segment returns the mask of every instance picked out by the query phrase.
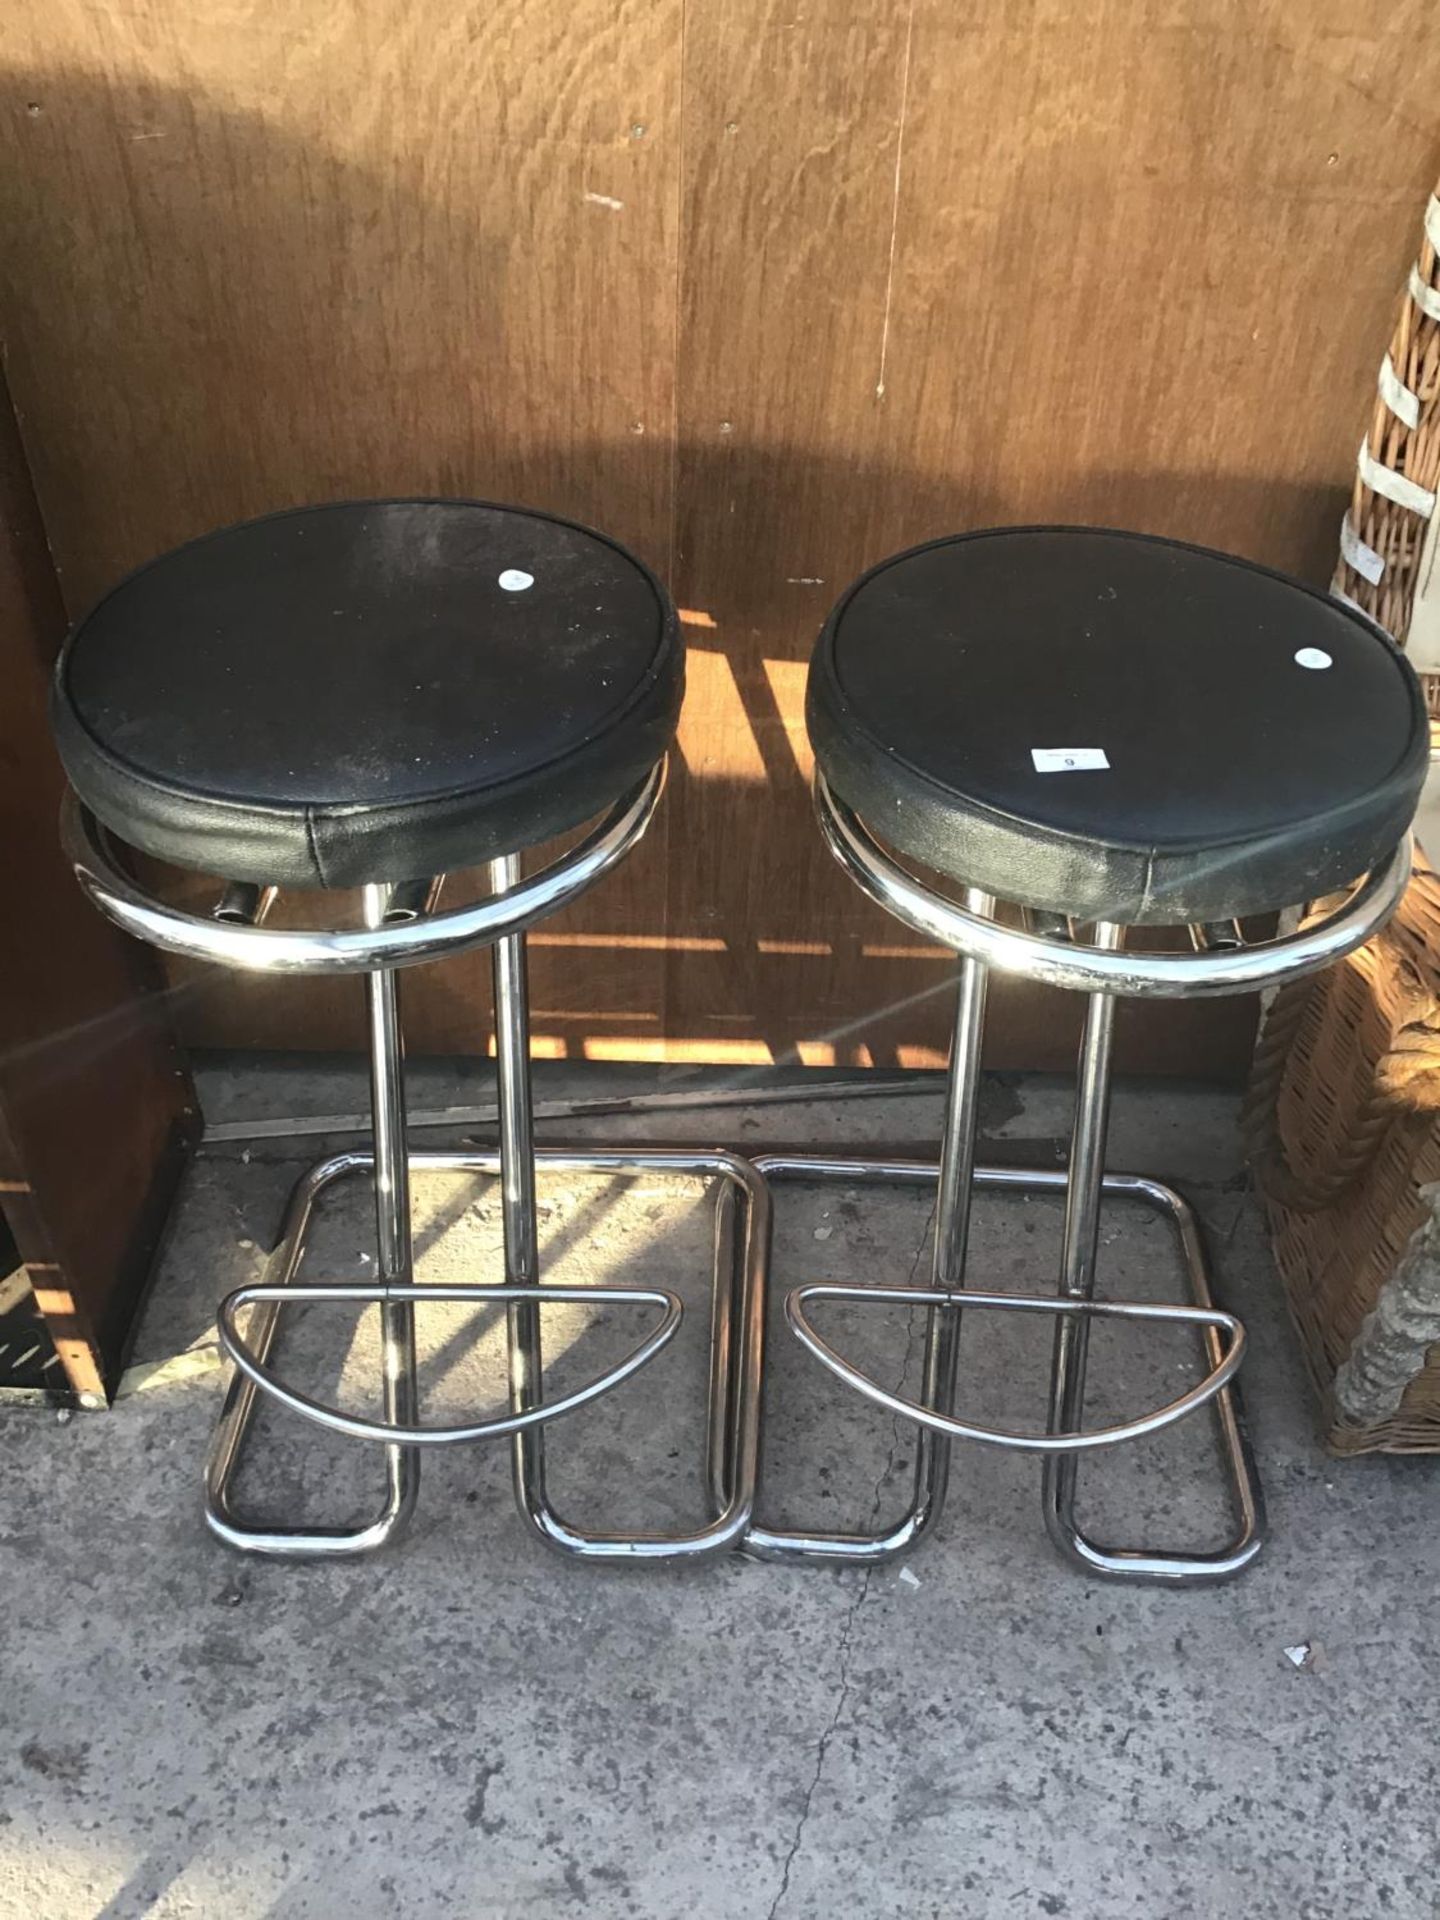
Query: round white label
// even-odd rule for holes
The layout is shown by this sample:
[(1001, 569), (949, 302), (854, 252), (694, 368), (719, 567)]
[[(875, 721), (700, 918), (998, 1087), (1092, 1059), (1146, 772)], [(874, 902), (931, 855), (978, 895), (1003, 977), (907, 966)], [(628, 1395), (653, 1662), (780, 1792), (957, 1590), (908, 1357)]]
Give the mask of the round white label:
[(498, 577), (498, 585), (507, 592), (519, 592), (529, 589), (534, 583), (534, 576), (522, 570), (510, 568), (501, 572)]
[(1296, 652), (1294, 656), (1296, 663), (1307, 669), (1320, 670), (1328, 668), (1333, 664), (1332, 657), (1328, 652), (1316, 647), (1304, 647)]

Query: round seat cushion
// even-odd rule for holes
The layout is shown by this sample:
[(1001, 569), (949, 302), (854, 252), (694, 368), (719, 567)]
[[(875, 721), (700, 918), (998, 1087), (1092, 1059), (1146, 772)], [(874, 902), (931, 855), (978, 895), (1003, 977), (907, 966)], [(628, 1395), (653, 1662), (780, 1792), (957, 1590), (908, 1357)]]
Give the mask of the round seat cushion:
[(1351, 608), (1282, 575), (1228, 555), (1153, 537), (1094, 529), (1020, 527), (941, 539), (883, 562), (849, 589), (824, 626), (810, 667), (807, 718), (818, 763), (836, 793), (894, 848), (953, 880), (1022, 904), (1092, 920), (1171, 925), (1243, 916), (1289, 906), (1347, 883), (1390, 854), (1410, 825), (1428, 765), (1429, 723), (1415, 672), (1381, 630)]
[(474, 865), (566, 832), (623, 796), (667, 750), (683, 691), (683, 648), (672, 603), (649, 569), (604, 536), (547, 514), (471, 501), (397, 501), (335, 503), (279, 513), (205, 535), (143, 566), (110, 591), (76, 626), (58, 662), (51, 709), (60, 754), (78, 796), (119, 838), (164, 860), (231, 879), (323, 888), (410, 879)]

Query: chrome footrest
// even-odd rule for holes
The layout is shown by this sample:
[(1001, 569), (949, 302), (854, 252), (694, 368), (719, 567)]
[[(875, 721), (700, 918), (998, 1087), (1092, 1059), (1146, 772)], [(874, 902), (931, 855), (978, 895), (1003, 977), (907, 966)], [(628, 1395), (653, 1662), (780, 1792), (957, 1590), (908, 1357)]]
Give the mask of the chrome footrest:
[[(551, 1424), (610, 1393), (654, 1359), (679, 1331), (684, 1309), (670, 1288), (536, 1284), (307, 1283), (298, 1279), (316, 1203), (336, 1181), (374, 1178), (376, 1157), (369, 1151), (343, 1152), (308, 1169), (294, 1188), (266, 1281), (230, 1293), (220, 1307), (220, 1342), (235, 1365), (206, 1466), (206, 1518), (214, 1534), (241, 1551), (288, 1557), (342, 1556), (371, 1552), (394, 1538), (415, 1506), (423, 1447), (509, 1437), (517, 1505), (530, 1528), (549, 1545), (574, 1556), (624, 1562), (701, 1557), (736, 1547), (752, 1519), (758, 1474), (764, 1290), (770, 1235), (769, 1189), (747, 1161), (723, 1150), (636, 1146), (611, 1150), (581, 1144), (534, 1150), (539, 1170), (626, 1178), (652, 1173), (714, 1181), (718, 1186), (706, 1444), (712, 1458), (724, 1460), (730, 1481), (699, 1526), (671, 1532), (607, 1531), (561, 1515), (546, 1485), (545, 1434)], [(385, 1501), (375, 1519), (352, 1528), (271, 1524), (244, 1519), (233, 1509), (234, 1484), (261, 1393), (312, 1423), (382, 1447), (386, 1479)], [(414, 1398), (416, 1305), (427, 1301), (506, 1306), (511, 1385), (510, 1409), (485, 1420), (444, 1427), (420, 1426)], [(270, 1362), (283, 1309), (307, 1301), (379, 1305), (385, 1324), (386, 1383), (393, 1420), (367, 1419), (321, 1403), (288, 1384)], [(560, 1398), (543, 1398), (540, 1322), (548, 1304), (650, 1306), (661, 1310), (660, 1323), (623, 1358), (585, 1386)], [(444, 1172), (501, 1177), (499, 1150), (412, 1150), (404, 1162), (408, 1173)]]
[[(1073, 1454), (1112, 1446), (1161, 1431), (1204, 1406), (1230, 1382), (1244, 1357), (1245, 1333), (1241, 1321), (1216, 1308), (1120, 1300), (1106, 1301), (965, 1289), (953, 1290), (816, 1283), (792, 1289), (784, 1299), (787, 1322), (800, 1343), (831, 1372), (861, 1395), (891, 1412), (944, 1436), (1034, 1453)], [(1087, 1321), (1103, 1318), (1168, 1323), (1214, 1330), (1228, 1339), (1221, 1359), (1199, 1383), (1167, 1405), (1130, 1421), (1090, 1431), (1031, 1433), (974, 1423), (920, 1404), (885, 1388), (838, 1353), (812, 1325), (804, 1310), (810, 1301), (829, 1299), (867, 1305), (923, 1306), (934, 1309), (1011, 1311)]]
[[(786, 1297), (787, 1318), (807, 1346), (840, 1380), (918, 1427), (911, 1498), (900, 1519), (882, 1528), (840, 1533), (829, 1527), (780, 1527), (757, 1514), (744, 1535), (742, 1551), (761, 1561), (877, 1565), (910, 1551), (933, 1529), (944, 1508), (953, 1438), (962, 1437), (1041, 1453), (1044, 1465), (1042, 1516), (1057, 1549), (1092, 1578), (1197, 1586), (1233, 1577), (1252, 1562), (1265, 1540), (1264, 1505), (1236, 1376), (1244, 1351), (1243, 1327), (1213, 1304), (1206, 1254), (1194, 1212), (1181, 1194), (1160, 1181), (1130, 1173), (1109, 1172), (1099, 1182), (1106, 1201), (1132, 1201), (1163, 1218), (1173, 1230), (1191, 1298), (1183, 1305), (927, 1288), (801, 1286)], [(1104, 1436), (1110, 1446), (1169, 1425), (1209, 1401), (1234, 1517), (1231, 1536), (1215, 1549), (1173, 1549), (1100, 1543), (1087, 1535), (1075, 1515), (1076, 1477), (1083, 1454), (1097, 1448), (1098, 1433), (1083, 1433), (1078, 1414), (1049, 1435), (1014, 1435), (953, 1420), (950, 1410), (962, 1313), (972, 1305), (1044, 1314), (1079, 1347), (1097, 1317), (1183, 1323), (1197, 1329), (1206, 1375), (1182, 1400)], [(927, 1307), (923, 1399), (914, 1401), (890, 1394), (829, 1348), (808, 1322), (807, 1301), (836, 1295), (853, 1302), (918, 1303)], [(934, 1160), (850, 1157), (841, 1152), (785, 1151), (756, 1156), (755, 1170), (771, 1186), (809, 1182), (938, 1189), (941, 1168)], [(974, 1187), (983, 1194), (1068, 1196), (1068, 1175), (1062, 1170), (976, 1165)], [(723, 1499), (731, 1480), (723, 1450), (711, 1449), (713, 1497)]]
[[(223, 1298), (217, 1317), (220, 1344), (230, 1359), (262, 1392), (298, 1415), (332, 1431), (365, 1441), (419, 1446), (453, 1444), (501, 1438), (550, 1422), (596, 1401), (626, 1381), (657, 1356), (678, 1331), (684, 1310), (678, 1295), (667, 1289), (651, 1288), (384, 1283), (257, 1285), (240, 1288)], [(284, 1303), (290, 1305), (308, 1302), (388, 1305), (427, 1302), (533, 1304), (656, 1306), (664, 1310), (658, 1326), (601, 1376), (563, 1397), (529, 1409), (476, 1422), (447, 1426), (399, 1425), (343, 1412), (288, 1385), (247, 1345), (236, 1324), (238, 1314), (249, 1306)]]

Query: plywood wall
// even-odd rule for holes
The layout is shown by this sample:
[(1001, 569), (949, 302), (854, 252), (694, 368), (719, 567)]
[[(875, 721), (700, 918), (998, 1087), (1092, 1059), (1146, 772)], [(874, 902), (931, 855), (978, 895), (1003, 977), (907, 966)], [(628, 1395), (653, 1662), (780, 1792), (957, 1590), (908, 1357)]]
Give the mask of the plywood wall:
[[(665, 573), (690, 618), (692, 693), (664, 821), (626, 870), (545, 935), (536, 951), (536, 1028), (549, 1050), (730, 1059), (929, 1061), (945, 1044), (944, 965), (863, 902), (822, 853), (809, 821), (800, 705), (807, 652), (826, 606), (862, 567), (900, 545), (962, 526), (1069, 518), (1169, 531), (1324, 577), (1376, 366), (1440, 149), (1440, 17), (1420, 0), (1124, 0), (973, 5), (965, 0), (494, 0), (10, 0), (0, 63), (0, 331), (64, 591), (76, 611), (127, 566), (203, 527), (290, 502), (371, 492), (446, 492), (513, 499), (577, 515), (631, 543)], [(343, 984), (185, 980), (191, 1039), (331, 1045), (358, 1034), (358, 996)], [(1150, 1065), (1235, 1070), (1244, 1054), (1246, 1010), (1208, 1007), (1142, 1018), (1131, 1055)], [(422, 1050), (485, 1044), (484, 957), (407, 981), (412, 1040)], [(999, 998), (997, 1058), (1054, 1060), (1066, 1021), (1027, 992)]]

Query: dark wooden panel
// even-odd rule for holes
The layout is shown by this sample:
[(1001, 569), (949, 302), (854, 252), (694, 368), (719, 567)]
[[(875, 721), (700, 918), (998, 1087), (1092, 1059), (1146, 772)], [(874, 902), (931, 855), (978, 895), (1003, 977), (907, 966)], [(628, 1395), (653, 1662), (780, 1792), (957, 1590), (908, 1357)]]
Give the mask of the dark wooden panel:
[[(13, 385), (67, 599), (73, 613), (128, 566), (205, 527), (299, 500), (378, 493), (462, 494), (534, 504), (599, 524), (665, 571), (670, 548), (680, 2), (476, 0), (443, 8), (400, 0), (335, 0), (298, 11), (258, 0), (207, 8), (165, 0), (126, 10), (70, 0), (21, 0), (9, 10), (0, 117), (4, 257), (0, 282)], [(645, 1031), (660, 1021), (667, 823), (661, 818), (644, 852), (554, 933), (619, 933), (650, 946), (536, 950), (536, 1003), (578, 1015), (634, 1007)], [(188, 1039), (251, 1044), (351, 1044), (361, 1033), (359, 993), (342, 982), (277, 983), (175, 969)], [(484, 1044), (487, 964), (482, 955), (407, 982), (414, 1046), (448, 1049)]]
[(3, 295), (12, 387), (66, 597), (73, 611), (137, 561), (213, 524), (298, 501), (363, 493), (469, 493), (545, 506), (600, 522), (662, 566), (668, 558), (679, 4), (409, 4), (407, 0), (332, 0), (298, 11), (255, 0), (201, 7), (169, 0), (126, 9), (73, 0), (19, 0), (9, 8), (0, 108), (5, 177)]
[(0, 1199), (74, 1391), (97, 1396), (114, 1382), (129, 1327), (196, 1120), (188, 1079), (174, 1039), (163, 981), (149, 954), (113, 930), (85, 901), (60, 850), (56, 831), (62, 784), (45, 717), (45, 687), (65, 621), (7, 398), (0, 384), (0, 813), (0, 847), (4, 847), (7, 923), (0, 944)]

